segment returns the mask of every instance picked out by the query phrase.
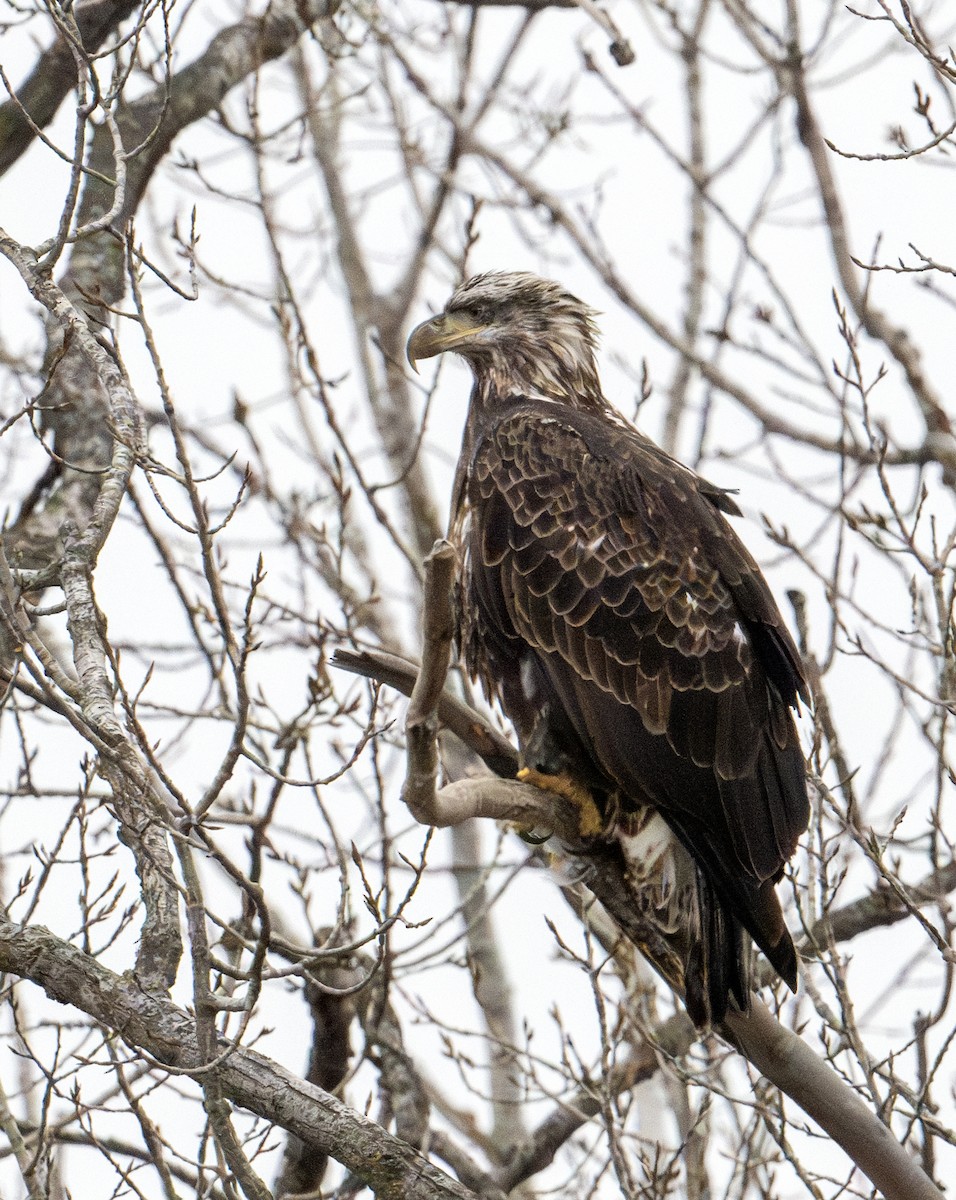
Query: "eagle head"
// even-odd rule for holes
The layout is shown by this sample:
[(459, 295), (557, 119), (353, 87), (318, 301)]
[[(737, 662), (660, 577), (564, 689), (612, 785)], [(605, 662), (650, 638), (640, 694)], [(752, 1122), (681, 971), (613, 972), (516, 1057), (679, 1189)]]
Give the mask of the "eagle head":
[(464, 358), (474, 373), (478, 398), (525, 396), (559, 401), (577, 407), (607, 407), (602, 394), (594, 355), (597, 338), (596, 312), (557, 283), (525, 272), (490, 272), (473, 276), (457, 287), (443, 312), (416, 326), (407, 342), (407, 357), (414, 370), (418, 361), (450, 350)]

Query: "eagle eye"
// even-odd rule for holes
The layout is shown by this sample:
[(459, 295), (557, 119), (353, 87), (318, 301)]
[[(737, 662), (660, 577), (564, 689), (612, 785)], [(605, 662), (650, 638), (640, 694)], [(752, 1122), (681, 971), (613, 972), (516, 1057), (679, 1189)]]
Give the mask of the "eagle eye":
[(491, 306), (486, 304), (468, 304), (456, 305), (448, 310), (449, 314), (453, 314), (461, 317), (476, 325), (487, 325), (493, 322), (493, 310)]

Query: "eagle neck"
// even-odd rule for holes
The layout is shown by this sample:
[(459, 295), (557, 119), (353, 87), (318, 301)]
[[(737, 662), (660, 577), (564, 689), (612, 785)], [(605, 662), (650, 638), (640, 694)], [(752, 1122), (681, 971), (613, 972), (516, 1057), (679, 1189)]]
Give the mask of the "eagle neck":
[(570, 337), (562, 341), (554, 338), (533, 343), (515, 337), (506, 347), (495, 345), (470, 347), (465, 357), (473, 371), (475, 383), (472, 399), (472, 409), (493, 409), (502, 403), (524, 399), (562, 404), (579, 409), (602, 410), (607, 409), (591, 347)]
[(469, 424), (484, 425), (494, 420), (502, 407), (523, 402), (534, 402), (592, 411), (608, 409), (607, 403), (603, 396), (596, 375), (591, 386), (582, 386), (579, 379), (576, 386), (567, 387), (526, 379), (516, 375), (490, 371), (476, 372), (475, 385), (472, 392)]

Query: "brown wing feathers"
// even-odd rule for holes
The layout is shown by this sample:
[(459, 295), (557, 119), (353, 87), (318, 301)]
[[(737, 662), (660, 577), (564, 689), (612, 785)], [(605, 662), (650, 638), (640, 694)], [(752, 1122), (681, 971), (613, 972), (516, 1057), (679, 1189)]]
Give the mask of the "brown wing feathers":
[[(808, 820), (803, 761), (788, 708), (805, 689), (796, 653), (758, 569), (716, 508), (715, 490), (701, 491), (695, 478), (634, 431), (573, 409), (547, 418), (527, 404), (502, 413), (478, 444), (472, 471), (471, 571), (477, 606), (515, 635), (506, 663), (488, 661), (481, 636), (466, 638), (473, 667), (494, 685), (528, 646), (539, 654), (546, 680), (593, 765), (636, 806), (651, 804), (659, 810), (702, 869), (703, 962), (699, 964), (710, 995), (705, 1008), (722, 1013), (728, 991), (745, 1004), (740, 925), (745, 926), (789, 985), (795, 986), (795, 958), (773, 887)], [(510, 712), (517, 725), (533, 726), (537, 714)], [(521, 708), (520, 688), (512, 686), (511, 708)]]

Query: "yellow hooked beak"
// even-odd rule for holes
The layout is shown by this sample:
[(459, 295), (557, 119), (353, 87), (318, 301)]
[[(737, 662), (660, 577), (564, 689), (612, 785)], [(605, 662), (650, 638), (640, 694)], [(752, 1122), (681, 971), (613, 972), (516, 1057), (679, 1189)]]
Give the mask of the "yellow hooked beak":
[(485, 330), (488, 326), (475, 323), (474, 319), (462, 314), (453, 314), (443, 313), (427, 320), (418, 325), (409, 336), (406, 347), (406, 355), (411, 368), (417, 372), (417, 361), (435, 356), (447, 350), (454, 350), (464, 345), (471, 339)]

